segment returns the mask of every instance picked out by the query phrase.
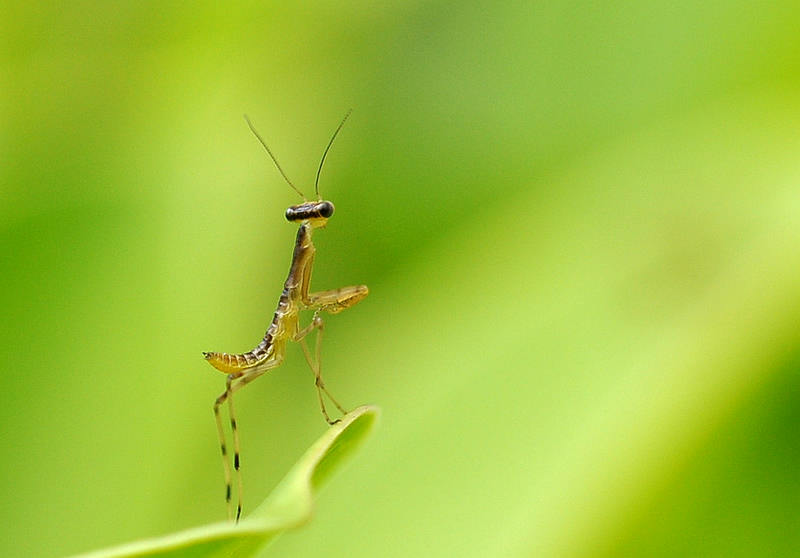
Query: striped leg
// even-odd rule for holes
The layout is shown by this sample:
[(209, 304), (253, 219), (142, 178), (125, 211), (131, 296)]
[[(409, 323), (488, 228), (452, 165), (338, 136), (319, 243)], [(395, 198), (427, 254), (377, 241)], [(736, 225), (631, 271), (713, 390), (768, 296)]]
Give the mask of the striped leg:
[[(240, 442), (236, 417), (233, 401), (233, 396), (237, 391), (263, 374), (268, 370), (279, 365), (282, 359), (274, 358), (260, 367), (229, 375), (226, 390), (215, 403), (215, 410), (218, 428), (222, 433), (222, 422), (218, 412), (219, 406), (227, 399), (229, 410), (229, 415), (234, 445), (233, 467), (235, 472), (237, 484), (237, 504), (235, 520), (238, 524), (243, 508), (242, 504), (243, 482), (241, 473)], [(226, 488), (226, 498), (229, 519), (232, 519), (231, 490), (231, 473), (224, 446), (224, 434), (220, 434), (223, 440), (222, 444), (224, 461)]]
[[(240, 380), (231, 390), (231, 381), (229, 375), (228, 388), (229, 397), (227, 398), (229, 410), (229, 416), (234, 446), (234, 455), (233, 459), (234, 467), (237, 483), (237, 505), (235, 519), (235, 523), (239, 521), (242, 510), (242, 477), (240, 469), (240, 442), (234, 405), (233, 394), (236, 389), (241, 382)], [(228, 479), (227, 491), (226, 494), (230, 491), (230, 479)], [(230, 501), (228, 501), (228, 508), (230, 511)]]
[(227, 449), (225, 435), (219, 409), (224, 402), (231, 399), (231, 383), (233, 380), (233, 374), (227, 376), (226, 385), (226, 389), (215, 401), (213, 408), (218, 432), (220, 447), (222, 455), (224, 473), (226, 488), (225, 496), (226, 500), (228, 520), (233, 519), (232, 515), (231, 498), (232, 494), (230, 465), (227, 454)]

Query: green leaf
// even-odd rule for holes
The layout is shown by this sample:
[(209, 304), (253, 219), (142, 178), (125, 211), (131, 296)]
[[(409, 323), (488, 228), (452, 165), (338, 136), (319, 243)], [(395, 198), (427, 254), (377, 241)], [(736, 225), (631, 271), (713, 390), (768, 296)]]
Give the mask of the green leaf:
[(299, 527), (309, 521), (312, 515), (315, 495), (336, 470), (359, 448), (369, 435), (379, 415), (379, 408), (372, 406), (361, 406), (344, 416), (341, 421), (330, 427), (302, 456), (263, 503), (249, 516), (236, 524), (230, 522), (216, 523), (163, 536), (134, 542), (81, 555), (75, 558), (112, 558), (145, 556), (154, 557), (238, 557), (253, 556), (265, 545), (287, 529)]

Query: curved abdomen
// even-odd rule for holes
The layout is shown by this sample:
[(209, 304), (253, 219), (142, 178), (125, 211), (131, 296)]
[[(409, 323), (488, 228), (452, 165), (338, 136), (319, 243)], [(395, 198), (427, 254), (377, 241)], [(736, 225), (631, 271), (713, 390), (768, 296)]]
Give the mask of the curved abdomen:
[(267, 360), (273, 351), (273, 335), (271, 326), (258, 346), (249, 352), (238, 354), (232, 354), (221, 352), (204, 352), (203, 355), (208, 362), (217, 369), (226, 374), (229, 374), (247, 369), (255, 366)]

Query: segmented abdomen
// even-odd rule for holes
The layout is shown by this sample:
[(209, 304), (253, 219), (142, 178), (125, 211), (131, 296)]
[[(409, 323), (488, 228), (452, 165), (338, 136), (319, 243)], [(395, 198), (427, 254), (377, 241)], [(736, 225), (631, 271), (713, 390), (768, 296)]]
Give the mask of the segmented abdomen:
[(213, 366), (224, 373), (229, 374), (249, 368), (258, 364), (267, 359), (272, 345), (272, 334), (269, 330), (258, 346), (251, 351), (240, 354), (234, 354), (215, 352), (204, 352), (203, 354), (206, 360)]

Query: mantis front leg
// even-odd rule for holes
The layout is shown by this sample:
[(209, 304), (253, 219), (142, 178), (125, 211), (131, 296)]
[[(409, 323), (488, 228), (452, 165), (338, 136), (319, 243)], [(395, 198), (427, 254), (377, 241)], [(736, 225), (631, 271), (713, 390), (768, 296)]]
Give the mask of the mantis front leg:
[[(306, 359), (315, 376), (315, 384), (317, 388), (321, 411), (326, 421), (330, 424), (337, 422), (331, 420), (326, 410), (322, 393), (324, 392), (342, 414), (347, 413), (326, 388), (321, 376), (321, 345), (324, 323), (319, 313), (323, 311), (335, 314), (356, 304), (368, 295), (368, 288), (363, 285), (358, 285), (314, 293), (303, 293), (302, 301), (305, 308), (315, 310), (311, 324), (296, 333), (294, 340), (300, 342)], [(306, 342), (305, 337), (314, 329), (318, 330), (315, 346), (315, 358), (313, 358)], [(304, 285), (306, 289), (310, 278), (310, 264), (304, 274)]]

